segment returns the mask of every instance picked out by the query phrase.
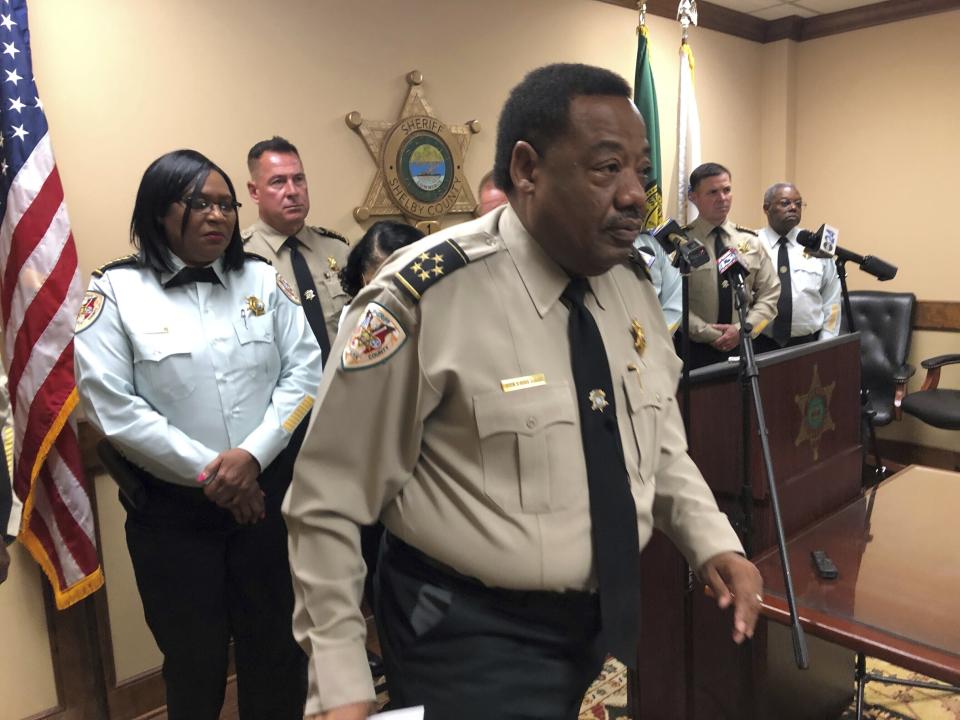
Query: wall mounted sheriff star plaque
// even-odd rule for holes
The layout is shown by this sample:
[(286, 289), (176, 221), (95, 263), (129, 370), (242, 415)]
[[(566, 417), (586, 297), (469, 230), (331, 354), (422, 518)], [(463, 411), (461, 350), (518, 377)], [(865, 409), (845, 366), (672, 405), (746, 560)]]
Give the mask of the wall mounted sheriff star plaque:
[(345, 119), (347, 125), (361, 136), (377, 166), (377, 173), (362, 205), (354, 209), (354, 217), (359, 222), (374, 216), (402, 214), (423, 226), (436, 229), (441, 218), (447, 214), (473, 212), (477, 203), (464, 175), (463, 166), (471, 135), (480, 132), (480, 124), (475, 119), (463, 125), (447, 125), (437, 118), (424, 97), (421, 73), (415, 70), (407, 74), (408, 94), (398, 118), (395, 122), (364, 120), (358, 111), (350, 112)]
[(818, 460), (819, 452), (819, 440), (826, 431), (835, 429), (835, 425), (830, 414), (830, 404), (836, 381), (824, 386), (820, 381), (818, 366), (814, 364), (810, 387), (806, 394), (795, 396), (795, 401), (801, 414), (801, 425), (799, 433), (795, 441), (795, 446), (799, 447), (802, 442), (810, 441), (814, 461)]

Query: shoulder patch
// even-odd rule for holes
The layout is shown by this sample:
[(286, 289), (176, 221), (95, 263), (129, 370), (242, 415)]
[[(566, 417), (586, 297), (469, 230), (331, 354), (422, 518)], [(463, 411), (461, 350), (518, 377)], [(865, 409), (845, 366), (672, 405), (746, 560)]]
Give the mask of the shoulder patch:
[(100, 266), (92, 272), (93, 277), (99, 278), (108, 270), (113, 268), (138, 264), (139, 260), (139, 255), (135, 254), (130, 254), (110, 261)]
[(94, 291), (86, 291), (81, 304), (78, 314), (75, 327), (75, 333), (78, 333), (90, 326), (97, 320), (102, 311), (105, 300), (105, 296), (101, 293)]
[(268, 264), (268, 265), (272, 265), (272, 262), (267, 258), (261, 255), (248, 251), (244, 251), (245, 258), (257, 261), (261, 261)]
[(390, 311), (378, 303), (370, 302), (364, 310), (356, 327), (352, 332), (344, 348), (341, 359), (342, 370), (359, 370), (383, 363), (399, 350), (406, 340), (407, 335), (399, 321)]
[(276, 278), (277, 286), (291, 301), (297, 305), (302, 305), (296, 292), (286, 279), (277, 272)]
[(420, 300), (424, 292), (430, 287), (444, 277), (468, 264), (469, 258), (462, 248), (452, 239), (448, 239), (426, 250), (413, 258), (410, 264), (394, 275), (394, 280), (397, 285), (416, 302)]
[(328, 236), (339, 240), (345, 244), (349, 245), (347, 238), (335, 231), (319, 226), (311, 225), (310, 228), (320, 234)]
[(736, 229), (741, 232), (745, 232), (754, 236), (758, 236), (759, 232), (756, 230), (748, 228), (739, 225), (735, 225)]

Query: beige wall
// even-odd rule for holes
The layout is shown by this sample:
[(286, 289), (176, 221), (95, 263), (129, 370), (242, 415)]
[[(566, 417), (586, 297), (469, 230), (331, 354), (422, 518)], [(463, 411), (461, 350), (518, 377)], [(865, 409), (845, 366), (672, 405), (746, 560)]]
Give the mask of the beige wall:
[(951, 194), (960, 160), (957, 126), (960, 108), (956, 68), (960, 67), (960, 10), (801, 43), (798, 50), (796, 178), (809, 205), (804, 214), (812, 223), (829, 222), (839, 228), (841, 245), (877, 255), (899, 267), (898, 277), (882, 285), (853, 269), (850, 274), (850, 289), (878, 289), (915, 292), (922, 300), (958, 300), (956, 268), (960, 263), (960, 244), (951, 215)]
[(0, 588), (0, 634), (3, 650), (0, 654), (0, 720), (13, 720), (34, 715), (57, 706), (58, 702), (45, 615), (42, 583), (48, 582), (41, 575), (39, 567), (21, 545), (10, 546), (12, 561), (8, 579)]
[[(592, 0), (473, 0), (372, 0), (363, 3), (304, 0), (265, 3), (260, 0), (143, 0), (131, 4), (108, 0), (36, 0), (30, 4), (35, 71), (47, 112), (84, 273), (127, 250), (127, 228), (136, 187), (147, 164), (162, 152), (186, 145), (202, 150), (223, 166), (240, 186), (245, 182), (245, 152), (254, 141), (281, 132), (299, 145), (309, 174), (313, 199), (312, 222), (332, 227), (355, 240), (362, 232), (350, 213), (363, 199), (375, 171), (362, 141), (343, 124), (344, 114), (356, 109), (367, 119), (395, 119), (406, 94), (405, 73), (414, 68), (424, 73), (427, 98), (440, 119), (452, 124), (478, 118), (484, 129), (473, 137), (465, 166), (472, 184), (491, 166), (497, 114), (508, 91), (528, 69), (553, 61), (580, 61), (607, 66), (632, 80), (636, 53), (636, 13)], [(743, 199), (757, 191), (760, 176), (755, 140), (759, 129), (760, 45), (716, 33), (693, 29), (699, 99), (704, 125), (704, 158), (716, 158), (732, 167)], [(661, 105), (665, 179), (673, 178), (679, 32), (676, 23), (652, 17), (653, 58)], [(760, 217), (744, 203), (739, 222), (756, 223)], [(255, 217), (255, 207), (247, 201), (240, 218), (245, 225)]]

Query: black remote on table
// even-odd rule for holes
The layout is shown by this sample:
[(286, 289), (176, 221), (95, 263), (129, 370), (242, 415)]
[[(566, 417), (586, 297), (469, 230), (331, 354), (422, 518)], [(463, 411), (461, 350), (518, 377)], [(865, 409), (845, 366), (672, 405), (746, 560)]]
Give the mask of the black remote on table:
[(838, 570), (834, 563), (824, 551), (820, 550), (813, 550), (811, 554), (817, 573), (822, 579), (834, 579), (838, 577)]

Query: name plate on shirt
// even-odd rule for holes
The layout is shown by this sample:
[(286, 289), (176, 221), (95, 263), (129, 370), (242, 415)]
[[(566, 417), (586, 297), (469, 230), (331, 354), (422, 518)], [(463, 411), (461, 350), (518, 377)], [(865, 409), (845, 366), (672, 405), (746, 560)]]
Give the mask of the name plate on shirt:
[(503, 392), (512, 392), (518, 390), (544, 385), (546, 384), (545, 375), (541, 373), (536, 374), (500, 380), (501, 387)]

